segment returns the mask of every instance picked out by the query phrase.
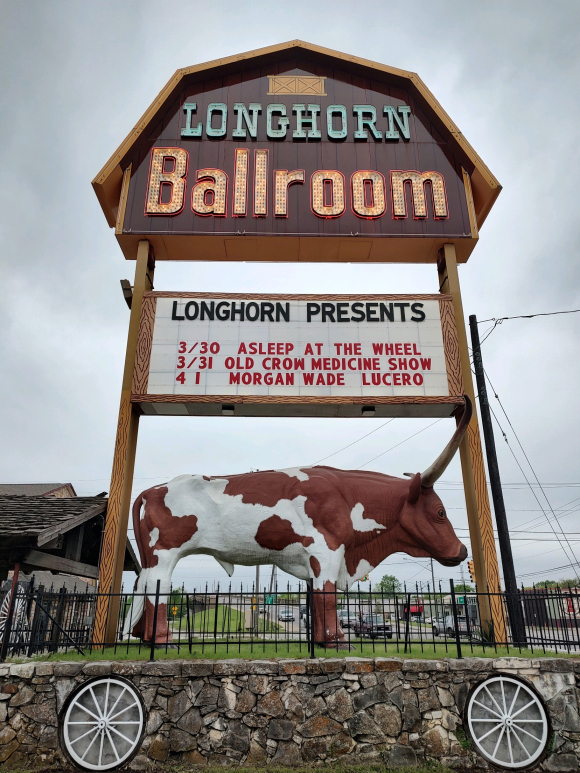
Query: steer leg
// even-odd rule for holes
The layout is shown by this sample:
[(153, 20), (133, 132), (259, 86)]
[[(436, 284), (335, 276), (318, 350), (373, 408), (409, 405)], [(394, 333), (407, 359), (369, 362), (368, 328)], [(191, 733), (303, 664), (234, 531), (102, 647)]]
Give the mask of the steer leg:
[[(151, 642), (155, 634), (155, 644), (164, 644), (173, 641), (167, 618), (167, 606), (171, 589), (171, 578), (174, 566), (174, 562), (167, 560), (161, 552), (159, 556), (159, 561), (157, 566), (149, 570), (147, 593), (145, 601), (145, 612), (144, 633), (143, 637), (144, 641)], [(155, 609), (157, 580), (160, 580), (160, 592), (157, 607), (157, 616), (155, 622)], [(153, 626), (156, 621), (155, 630)]]
[(322, 590), (314, 590), (313, 594), (314, 606), (313, 614), (314, 630), (314, 640), (317, 645), (342, 649), (349, 648), (337, 617), (336, 600), (336, 584), (326, 580)]

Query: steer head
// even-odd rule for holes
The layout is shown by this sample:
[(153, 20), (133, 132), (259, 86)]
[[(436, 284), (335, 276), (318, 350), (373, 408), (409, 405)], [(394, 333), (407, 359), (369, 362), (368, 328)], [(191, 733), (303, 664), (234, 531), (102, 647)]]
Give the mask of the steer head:
[(434, 484), (444, 472), (460, 445), (472, 416), (472, 405), (469, 397), (465, 395), (465, 405), (461, 418), (454, 434), (449, 443), (437, 459), (425, 472), (416, 474), (411, 477), (408, 493), (401, 512), (401, 550), (414, 557), (432, 557), (445, 566), (456, 566), (467, 558), (467, 549), (458, 539), (448, 518), (443, 503), (433, 489)]

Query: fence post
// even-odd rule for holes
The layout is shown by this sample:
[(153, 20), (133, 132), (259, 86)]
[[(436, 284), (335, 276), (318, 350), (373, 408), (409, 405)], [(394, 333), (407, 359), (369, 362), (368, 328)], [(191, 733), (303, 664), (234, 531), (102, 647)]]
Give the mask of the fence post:
[[(153, 626), (150, 655), (150, 662), (154, 662), (155, 658), (156, 634), (159, 601), (160, 593), (160, 581), (158, 578), (156, 586), (155, 603), (154, 609)], [(145, 607), (146, 605), (147, 599), (145, 599)]]
[(454, 583), (452, 579), (450, 579), (450, 588), (452, 604), (453, 615), (455, 635), (456, 642), (457, 654), (458, 659), (462, 659), (462, 654), (460, 638), (458, 619), (456, 601)]
[(406, 597), (405, 627), (405, 640), (404, 653), (408, 652), (407, 651), (407, 646), (409, 643), (409, 651), (410, 649), (410, 643), (409, 639), (410, 629), (410, 613), (411, 599), (411, 595), (409, 592)]
[(310, 653), (310, 658), (315, 658), (314, 626), (314, 605), (313, 584), (313, 580), (308, 580), (308, 594), (309, 620), (308, 619), (310, 634), (310, 639), (309, 643)]
[(4, 662), (6, 658), (8, 650), (11, 632), (12, 623), (19, 575), (19, 564), (15, 564), (15, 566), (11, 590), (11, 594), (8, 613), (6, 621), (2, 643), (0, 650), (0, 662)]

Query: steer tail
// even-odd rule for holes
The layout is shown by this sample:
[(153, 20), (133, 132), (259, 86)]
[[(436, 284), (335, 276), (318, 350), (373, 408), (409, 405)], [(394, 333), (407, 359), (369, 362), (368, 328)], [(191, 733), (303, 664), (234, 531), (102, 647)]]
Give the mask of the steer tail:
[(143, 565), (144, 561), (147, 557), (143, 554), (140, 529), (140, 515), (143, 498), (143, 494), (140, 494), (134, 502), (132, 511), (134, 534), (137, 544), (142, 565), (142, 567), (135, 590), (131, 607), (128, 611), (125, 620), (123, 634), (123, 638), (130, 636), (131, 630), (140, 620), (143, 615), (145, 598), (144, 596), (148, 571), (147, 567)]

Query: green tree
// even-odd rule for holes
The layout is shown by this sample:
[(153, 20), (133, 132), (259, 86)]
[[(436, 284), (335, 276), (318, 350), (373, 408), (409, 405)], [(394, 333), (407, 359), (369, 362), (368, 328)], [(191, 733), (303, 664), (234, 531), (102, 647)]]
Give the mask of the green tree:
[(395, 576), (391, 575), (384, 575), (380, 581), (380, 582), (376, 584), (374, 590), (385, 593), (396, 593), (401, 591), (402, 587), (401, 583)]
[(472, 590), (474, 590), (472, 586), (466, 583), (459, 583), (455, 585), (454, 586), (456, 595), (458, 593), (469, 593), (474, 591)]

